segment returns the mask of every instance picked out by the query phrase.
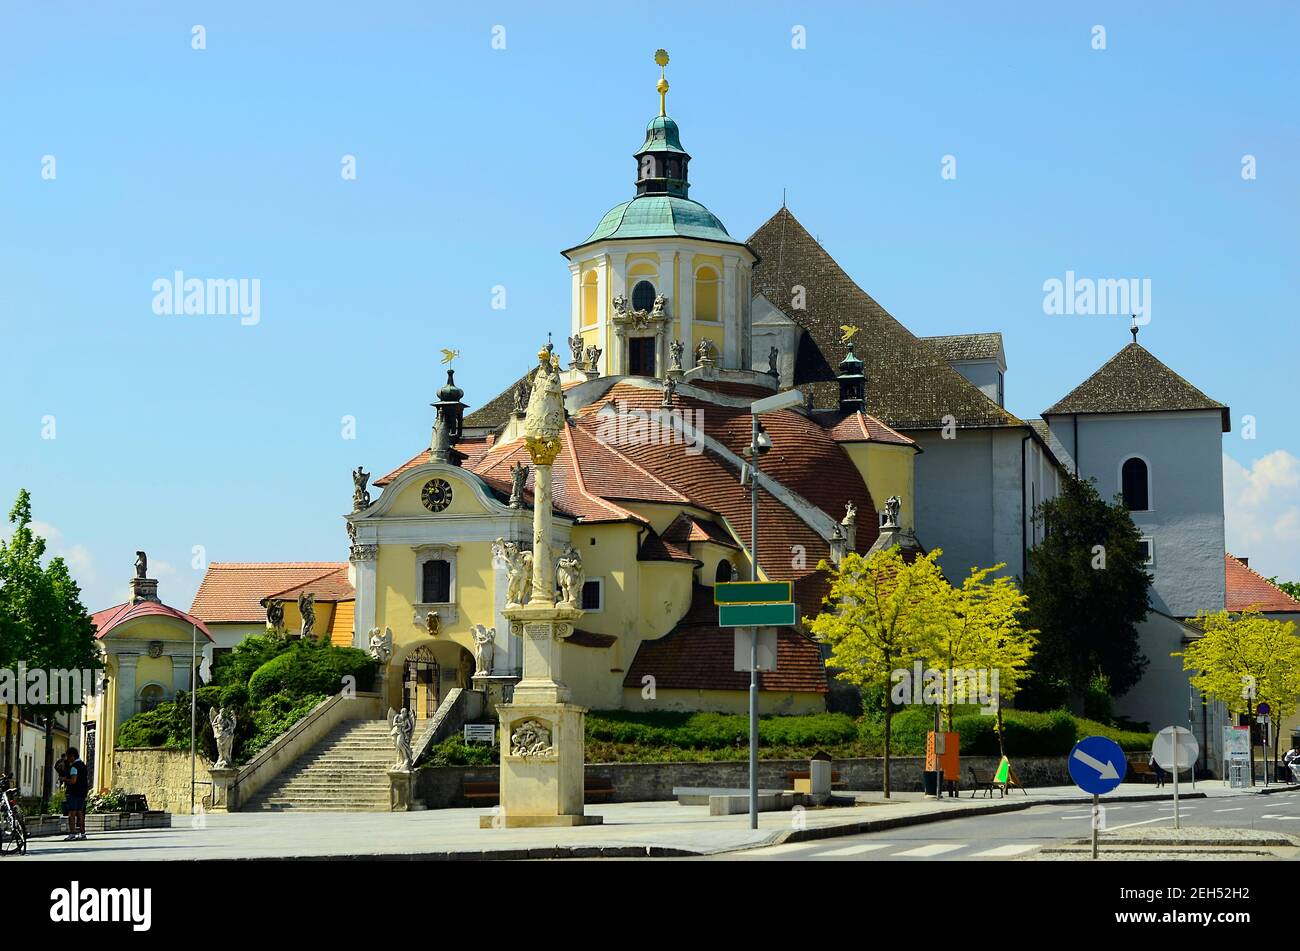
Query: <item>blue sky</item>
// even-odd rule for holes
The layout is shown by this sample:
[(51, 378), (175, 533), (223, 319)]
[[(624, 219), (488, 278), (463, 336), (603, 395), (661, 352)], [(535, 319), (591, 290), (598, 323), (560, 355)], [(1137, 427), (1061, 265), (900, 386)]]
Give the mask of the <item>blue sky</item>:
[[(1140, 4), (653, 4), (561, 14), (542, 4), (167, 3), (0, 6), (0, 367), (0, 502), (27, 486), (54, 550), (70, 557), (92, 610), (121, 600), (136, 548), (148, 550), (167, 601), (187, 606), (202, 574), (192, 567), (194, 545), (210, 560), (344, 560), (352, 466), (382, 474), (427, 445), (442, 346), (461, 349), (457, 379), (478, 406), (521, 372), (547, 330), (567, 333), (569, 278), (559, 251), (583, 239), (607, 209), (632, 195), (633, 151), (656, 108), (654, 48), (671, 51), (669, 108), (692, 155), (692, 193), (743, 238), (780, 207), (781, 198), (860, 284), (918, 335), (1001, 330), (1007, 343), (1007, 405), (1023, 417), (1040, 413), (1128, 341), (1126, 319), (1044, 315), (1043, 282), (1072, 270), (1081, 276), (1150, 278), (1153, 314), (1142, 343), (1233, 412), (1234, 432), (1224, 439), (1230, 546), (1266, 573), (1300, 578), (1300, 426), (1295, 409), (1299, 125), (1294, 107), (1300, 13), (1283, 5)], [(152, 282), (174, 273), (261, 280), (260, 321), (154, 315)], [(356, 156), (356, 181), (341, 178), (342, 156)], [(191, 49), (193, 25), (206, 28), (206, 50)], [(1255, 156), (1257, 178), (1242, 180), (1242, 156)], [(506, 309), (491, 309), (493, 286), (506, 287)], [(943, 156), (956, 157), (956, 179), (940, 177)], [(1256, 439), (1242, 439), (1245, 414), (1256, 416)], [(343, 416), (356, 417), (356, 439), (343, 439)], [(1106, 49), (1092, 49), (1095, 25), (1106, 28)], [(806, 29), (806, 49), (791, 48), (794, 27)], [(496, 25), (505, 28), (505, 49), (491, 48)], [(58, 177), (41, 177), (48, 154)]]

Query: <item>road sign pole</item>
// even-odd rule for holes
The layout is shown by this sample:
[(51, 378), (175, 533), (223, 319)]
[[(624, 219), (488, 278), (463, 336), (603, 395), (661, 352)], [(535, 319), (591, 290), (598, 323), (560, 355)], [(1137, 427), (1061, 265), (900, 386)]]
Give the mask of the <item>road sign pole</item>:
[(1099, 807), (1099, 796), (1095, 793), (1093, 797), (1092, 820), (1091, 853), (1093, 859), (1098, 859), (1098, 843), (1099, 833), (1098, 829)]
[[(757, 830), (758, 826), (758, 626), (751, 628), (751, 676), (749, 692), (749, 806), (751, 830)], [(758, 538), (759, 449), (758, 444), (759, 427), (757, 414), (751, 413), (751, 449), (750, 453), (751, 477), (751, 581), (760, 581)]]
[(1174, 829), (1180, 829), (1178, 790), (1179, 792), (1179, 778), (1178, 735), (1176, 727), (1173, 732), (1173, 799)]

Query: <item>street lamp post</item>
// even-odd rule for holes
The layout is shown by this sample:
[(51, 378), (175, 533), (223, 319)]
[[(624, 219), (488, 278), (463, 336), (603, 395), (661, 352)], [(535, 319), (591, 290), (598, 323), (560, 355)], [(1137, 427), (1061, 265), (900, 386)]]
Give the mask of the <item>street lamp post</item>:
[[(771, 448), (771, 441), (760, 425), (758, 417), (765, 413), (802, 406), (805, 400), (800, 390), (789, 390), (751, 403), (751, 441), (748, 451), (748, 478), (751, 495), (751, 581), (760, 581), (758, 537), (758, 525), (759, 457)], [(750, 632), (749, 741), (749, 808), (751, 829), (756, 830), (758, 826), (758, 647), (759, 629), (755, 625)]]

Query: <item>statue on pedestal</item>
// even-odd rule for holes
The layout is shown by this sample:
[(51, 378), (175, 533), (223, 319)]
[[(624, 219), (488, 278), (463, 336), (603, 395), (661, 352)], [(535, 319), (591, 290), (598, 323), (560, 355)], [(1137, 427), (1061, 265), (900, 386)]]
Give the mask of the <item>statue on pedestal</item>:
[(314, 633), (314, 627), (316, 619), (314, 608), (314, 592), (304, 592), (299, 595), (298, 606), (301, 617), (301, 623), (300, 636), (304, 638), (311, 638)]
[(575, 607), (580, 607), (584, 577), (584, 572), (580, 553), (571, 545), (557, 561), (557, 582), (561, 591), (560, 603)]
[(353, 506), (353, 511), (359, 511), (369, 507), (371, 502), (367, 488), (367, 484), (371, 474), (363, 471), (360, 465), (352, 474), (354, 483)]
[(651, 317), (658, 318), (667, 317), (666, 312), (667, 296), (660, 294), (655, 297), (652, 307)]
[(513, 411), (515, 415), (522, 416), (525, 414), (531, 391), (531, 386), (526, 382), (522, 382), (516, 385), (513, 394)]
[(714, 362), (714, 356), (715, 348), (713, 342), (706, 338), (701, 341), (697, 348), (697, 365), (702, 366), (712, 366)]
[(378, 663), (379, 667), (386, 667), (391, 659), (393, 652), (393, 636), (391, 628), (386, 628), (381, 636), (378, 626), (370, 630), (369, 635), (367, 653)]
[(780, 375), (778, 366), (779, 354), (779, 349), (775, 346), (771, 346), (768, 357), (769, 361), (769, 366), (768, 373), (779, 381)]
[(147, 554), (143, 551), (137, 551), (135, 563), (135, 577), (142, 580), (147, 579)]
[(230, 768), (233, 757), (233, 748), (237, 718), (234, 712), (223, 707), (209, 709), (209, 719), (216, 743), (219, 757), (213, 767), (220, 769)]
[(560, 434), (565, 426), (565, 410), (558, 364), (544, 348), (539, 354), (539, 365), (534, 375), (525, 420), (524, 430), (525, 440), (534, 464), (549, 465), (553, 462), (560, 449)]
[(509, 504), (513, 508), (523, 508), (523, 499), (527, 478), (530, 470), (528, 466), (518, 461), (510, 469), (512, 489)]
[(684, 350), (684, 343), (678, 339), (674, 339), (669, 344), (671, 359), (669, 371), (681, 371), (683, 368), (681, 362)]
[(507, 575), (507, 603), (511, 605), (522, 605), (527, 601), (528, 589), (527, 585), (531, 575), (532, 565), (532, 552), (521, 551), (517, 543), (498, 538), (497, 542), (506, 563)]
[(475, 624), (470, 631), (475, 644), (475, 660), (476, 674), (491, 674), (493, 669), (496, 632), (495, 628), (486, 628), (481, 624)]
[(600, 347), (590, 346), (586, 350), (586, 365), (589, 370), (596, 370), (598, 365), (599, 359), (603, 351)]
[(566, 339), (571, 349), (572, 359), (571, 367), (577, 369), (583, 368), (584, 342), (581, 334), (576, 334)]
[(901, 499), (895, 495), (890, 497), (886, 500), (885, 521), (882, 527), (893, 528), (898, 528), (901, 505)]
[(390, 716), (390, 734), (399, 758), (391, 769), (393, 771), (407, 771), (411, 770), (413, 763), (412, 741), (414, 729), (414, 717), (409, 709), (405, 708)]

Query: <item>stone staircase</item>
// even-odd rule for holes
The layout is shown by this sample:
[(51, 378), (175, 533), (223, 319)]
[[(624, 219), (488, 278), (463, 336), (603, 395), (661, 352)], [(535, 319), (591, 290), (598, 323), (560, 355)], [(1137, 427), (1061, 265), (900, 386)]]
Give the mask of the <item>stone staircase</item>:
[(311, 750), (285, 769), (254, 796), (244, 808), (248, 811), (388, 811), (390, 807), (390, 783), (386, 770), (397, 760), (387, 722), (383, 720), (345, 721), (329, 733)]

